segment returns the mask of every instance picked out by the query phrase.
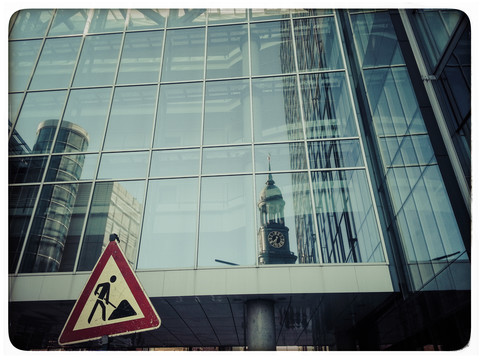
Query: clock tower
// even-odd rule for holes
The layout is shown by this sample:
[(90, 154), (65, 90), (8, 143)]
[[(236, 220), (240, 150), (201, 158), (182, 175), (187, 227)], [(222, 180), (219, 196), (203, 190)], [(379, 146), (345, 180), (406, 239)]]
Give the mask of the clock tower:
[[(281, 191), (276, 185), (271, 174), (269, 174), (264, 188), (260, 194), (260, 199), (258, 203), (258, 208), (260, 212), (260, 227), (258, 231), (259, 257), (259, 264), (294, 264), (297, 258), (290, 250), (288, 233), (289, 229), (285, 226), (284, 215), (284, 209), (285, 203)], [(271, 171), (270, 164), (270, 156), (269, 159), (269, 171)]]

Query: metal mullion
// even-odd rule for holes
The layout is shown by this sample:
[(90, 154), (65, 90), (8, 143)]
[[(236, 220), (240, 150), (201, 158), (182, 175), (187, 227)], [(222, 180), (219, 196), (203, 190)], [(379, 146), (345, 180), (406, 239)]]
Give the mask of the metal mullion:
[(310, 199), (311, 205), (314, 229), (313, 233), (315, 236), (316, 250), (318, 257), (319, 264), (323, 264), (320, 240), (318, 223), (316, 211), (315, 200), (313, 190), (312, 172), (310, 164), (310, 158), (308, 148), (307, 136), (305, 119), (303, 102), (303, 98), (301, 88), (300, 77), (298, 65), (298, 61), (296, 41), (295, 36), (293, 16), (290, 13), (290, 23), (292, 39), (294, 58), (298, 97), (299, 104), (300, 110), (301, 121), (303, 126), (303, 134), (304, 136), (303, 141), (305, 150), (307, 169), (306, 168), (308, 179), (309, 185)]
[(197, 222), (196, 227), (194, 257), (194, 269), (198, 269), (198, 260), (200, 236), (200, 223), (202, 179), (203, 175), (202, 174), (203, 157), (204, 135), (205, 110), (206, 90), (206, 82), (207, 60), (208, 31), (208, 16), (207, 16), (205, 28), (204, 60), (203, 77), (202, 81), (203, 85), (202, 92), (201, 124), (200, 132), (199, 163), (198, 185), (197, 204), (197, 212), (196, 216)]

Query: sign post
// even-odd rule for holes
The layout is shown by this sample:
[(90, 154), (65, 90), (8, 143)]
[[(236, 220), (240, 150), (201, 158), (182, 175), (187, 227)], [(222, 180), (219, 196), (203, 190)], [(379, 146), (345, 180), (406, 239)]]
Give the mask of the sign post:
[(115, 240), (119, 240), (117, 234), (112, 234), (108, 245), (100, 257), (91, 274), (80, 296), (75, 304), (59, 337), (58, 341), (60, 345), (67, 345), (101, 338), (105, 336), (116, 336), (156, 329), (160, 326), (161, 322), (154, 308), (127, 261), (121, 249)]

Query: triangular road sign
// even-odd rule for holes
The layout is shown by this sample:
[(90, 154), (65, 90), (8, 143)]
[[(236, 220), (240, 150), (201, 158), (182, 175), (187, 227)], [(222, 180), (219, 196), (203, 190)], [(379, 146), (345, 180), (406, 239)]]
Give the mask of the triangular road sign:
[(144, 291), (116, 241), (110, 242), (96, 264), (84, 289), (74, 306), (58, 340), (60, 345), (66, 345), (100, 338), (104, 336), (114, 336), (155, 329), (160, 326), (160, 320), (153, 306)]

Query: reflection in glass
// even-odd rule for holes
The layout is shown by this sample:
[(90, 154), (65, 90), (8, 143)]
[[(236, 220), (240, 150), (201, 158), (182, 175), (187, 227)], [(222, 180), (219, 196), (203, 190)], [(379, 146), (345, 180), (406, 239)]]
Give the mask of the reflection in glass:
[[(10, 154), (46, 153), (50, 150), (51, 144), (55, 132), (55, 128), (64, 106), (66, 91), (51, 91), (49, 92), (38, 92), (28, 93), (14, 129), (14, 135), (10, 138), (9, 145)], [(48, 132), (46, 129), (40, 136), (39, 132), (41, 124), (45, 121), (51, 119), (55, 126), (48, 126)], [(42, 143), (42, 146), (35, 146), (37, 142)]]
[(157, 82), (159, 75), (161, 54), (163, 38), (163, 31), (155, 31), (151, 32), (127, 33), (125, 37), (117, 80), (117, 84), (142, 83)]
[(344, 67), (335, 25), (335, 21), (334, 17), (324, 17), (322, 18), (312, 18), (298, 19), (294, 20), (295, 39), (296, 41), (298, 65), (300, 71), (313, 70), (327, 70), (340, 69)]
[(162, 268), (180, 268), (193, 267), (195, 259), (195, 248), (197, 224), (198, 178), (154, 180), (149, 182), (138, 264), (137, 268), (141, 269)]
[(376, 131), (379, 136), (386, 135), (399, 135), (419, 133), (426, 133), (426, 129), (423, 120), (408, 73), (405, 67), (397, 67), (393, 68), (372, 69), (364, 72), (366, 86)]
[(82, 86), (111, 85), (113, 82), (118, 60), (118, 56), (122, 34), (106, 34), (108, 35), (87, 36), (84, 43), (75, 76), (74, 82), (74, 86)]
[(36, 272), (55, 272), (59, 270), (73, 212), (75, 207), (79, 185), (78, 183), (65, 184), (45, 185), (42, 190), (32, 226), (23, 257), (21, 272), (25, 273)]
[(342, 71), (337, 73), (327, 73), (304, 75), (300, 77), (301, 89), (303, 97), (303, 106), (305, 118), (307, 138), (321, 138), (357, 136), (354, 114), (346, 86), (345, 75)]
[(314, 16), (325, 15), (329, 15), (333, 14), (333, 10), (331, 9), (292, 9), (292, 15), (293, 17)]
[(182, 84), (161, 85), (159, 99), (155, 132), (154, 147), (166, 147), (185, 146), (200, 145), (203, 92), (203, 87), (202, 83), (188, 83)]
[(276, 18), (288, 18), (291, 11), (291, 9), (272, 9), (268, 8), (266, 9), (251, 9), (249, 10), (250, 14), (252, 20), (275, 19)]
[(102, 154), (100, 164), (99, 171), (97, 177), (99, 179), (117, 179), (142, 178), (146, 177), (148, 158), (149, 152), (122, 152), (120, 153), (106, 153)]
[(26, 9), (19, 12), (14, 24), (13, 28), (10, 34), (10, 39), (14, 39), (36, 37), (40, 37), (44, 36), (47, 28), (50, 22), (53, 10), (31, 9)]
[(388, 12), (373, 12), (371, 13), (363, 13), (351, 16), (352, 22), (353, 32), (356, 42), (360, 63), (364, 67), (371, 67), (403, 64), (404, 62), (390, 16)]
[(242, 22), (240, 21), (246, 22), (247, 17), (246, 13), (246, 9), (225, 8), (221, 9), (207, 9), (208, 15), (208, 24), (218, 24), (225, 23)]
[(127, 30), (131, 30), (154, 29), (163, 28), (165, 24), (166, 17), (168, 13), (169, 9), (131, 9), (129, 16), (129, 22)]
[(15, 94), (9, 94), (8, 103), (8, 110), (9, 132), (11, 128), (13, 123), (16, 119), (20, 105), (23, 99), (23, 94), (19, 93)]
[[(89, 141), (88, 150), (93, 151), (98, 151), (100, 147), (103, 135), (112, 88), (99, 88), (97, 89), (72, 90), (69, 96), (65, 112), (63, 118), (63, 122), (69, 122), (77, 125), (82, 128), (88, 133)], [(55, 152), (72, 151), (79, 151), (78, 147), (65, 146), (65, 143), (59, 137), (54, 149)]]
[[(284, 201), (283, 216), (283, 223), (288, 229), (289, 249), (293, 254), (297, 256), (296, 263), (319, 263), (318, 252), (313, 221), (314, 221), (311, 203), (308, 175), (305, 171), (300, 173), (274, 174), (268, 176), (264, 174), (256, 176), (257, 204), (261, 201), (260, 196), (265, 201), (264, 197), (271, 197), (278, 196), (279, 190)], [(272, 156), (272, 167), (276, 167), (278, 159)], [(264, 224), (265, 220), (259, 219), (258, 224)]]
[(256, 75), (277, 74), (295, 72), (295, 66), (291, 30), (289, 21), (281, 21), (277, 22), (255, 23), (251, 25), (251, 47), (252, 69), (252, 75)]
[(229, 81), (207, 82), (206, 87), (205, 109), (204, 132), (204, 145), (223, 144), (229, 144), (247, 142), (251, 142), (250, 107), (249, 84), (248, 80), (235, 80)]
[(140, 149), (150, 147), (152, 139), (152, 133), (156, 98), (157, 96), (157, 86), (137, 86), (133, 87), (126, 87), (116, 88), (105, 138), (104, 147), (105, 150), (129, 149)]
[(53, 22), (48, 34), (49, 36), (66, 35), (83, 34), (86, 23), (88, 16), (88, 10), (82, 9), (57, 9)]
[(63, 176), (66, 174), (78, 174), (78, 179), (83, 180), (91, 180), (94, 178), (98, 159), (98, 154), (83, 154), (79, 155), (53, 155), (51, 158), (49, 167), (44, 181), (71, 181), (71, 176)]
[(260, 79), (254, 79), (252, 83), (253, 99), (254, 135), (256, 141), (271, 141), (304, 139), (303, 126), (301, 120), (300, 107), (298, 98), (296, 77), (292, 76), (284, 77)]
[(167, 23), (167, 27), (178, 27), (185, 26), (204, 25), (206, 18), (206, 9), (169, 9)]
[(401, 165), (399, 166), (435, 164), (436, 160), (431, 145), (430, 140), (428, 135), (409, 135), (411, 136), (393, 137), (387, 137), (379, 138), (379, 142), (381, 149), (382, 156), (385, 158), (383, 162), (389, 166)]
[(8, 272), (11, 273), (15, 272), (15, 271), (23, 244), (30, 218), (33, 212), (34, 205), (38, 192), (39, 186), (23, 186), (19, 187), (9, 187), (8, 192), (8, 253)]
[(252, 172), (252, 163), (251, 146), (237, 146), (233, 147), (204, 148), (203, 152), (202, 169), (202, 174), (222, 174), (229, 173)]
[(234, 25), (230, 26), (225, 26), (213, 27), (208, 29), (207, 58), (207, 78), (223, 78), (249, 75), (247, 29), (247, 25)]
[(102, 251), (109, 244), (109, 235), (114, 233), (118, 235), (120, 239), (119, 245), (122, 249), (130, 265), (133, 266), (136, 258), (139, 238), (144, 194), (144, 181), (126, 181), (122, 182), (97, 182), (94, 190), (92, 202), (80, 254), (77, 270), (82, 271), (90, 271), (96, 263)]
[(370, 262), (384, 262), (384, 256), (372, 202), (371, 193), (368, 186), (365, 170), (346, 170), (344, 171), (332, 171), (312, 172), (312, 179), (318, 228), (320, 238), (322, 259), (324, 263), (347, 263)]
[(29, 183), (40, 182), (43, 176), (47, 161), (47, 156), (37, 156), (35, 157), (17, 157), (9, 159), (8, 170), (9, 177), (8, 178), (9, 184), (18, 183)]
[(13, 41), (9, 42), (8, 56), (9, 74), (9, 91), (22, 91), (26, 88), (31, 75), (32, 70), (38, 55), (39, 50), (42, 42), (41, 40), (33, 40), (29, 41)]
[(183, 149), (181, 150), (169, 150), (155, 151), (152, 153), (152, 157), (150, 173), (150, 177), (173, 176), (198, 175), (199, 171), (200, 149)]
[(206, 177), (202, 179), (200, 213), (200, 225), (198, 259), (198, 265), (202, 267), (219, 266), (227, 266), (222, 262), (227, 262), (239, 265), (255, 265), (255, 242), (254, 217), (252, 204), (254, 200), (253, 193), (252, 175), (246, 176)]
[(308, 147), (310, 163), (310, 167), (313, 169), (334, 168), (347, 167), (354, 167), (363, 166), (363, 160), (359, 140), (331, 140), (333, 141), (309, 142)]
[(115, 31), (121, 31), (124, 29), (127, 10), (125, 9), (95, 9), (89, 30), (89, 33), (95, 33)]
[(80, 37), (74, 38), (70, 38), (47, 39), (44, 45), (40, 58), (36, 67), (34, 76), (30, 85), (30, 89), (44, 89), (65, 88), (69, 86), (76, 61), (79, 47), (81, 41)]
[(305, 151), (305, 146), (303, 142), (301, 143), (290, 143), (278, 144), (256, 145), (255, 148), (255, 171), (259, 172), (268, 171), (268, 158), (270, 157), (274, 160), (271, 169), (275, 171), (290, 170), (298, 170), (307, 169), (307, 165)]
[(168, 81), (187, 80), (198, 80), (203, 79), (204, 65), (205, 41), (205, 31), (197, 28), (195, 29), (190, 29), (168, 30), (166, 34), (165, 49), (165, 53), (163, 62), (162, 77), (162, 82)]

